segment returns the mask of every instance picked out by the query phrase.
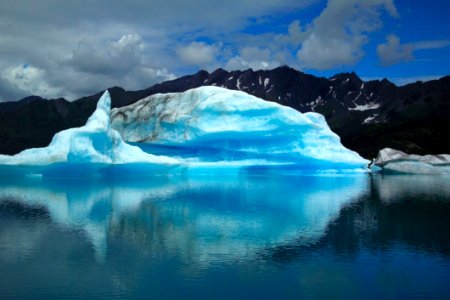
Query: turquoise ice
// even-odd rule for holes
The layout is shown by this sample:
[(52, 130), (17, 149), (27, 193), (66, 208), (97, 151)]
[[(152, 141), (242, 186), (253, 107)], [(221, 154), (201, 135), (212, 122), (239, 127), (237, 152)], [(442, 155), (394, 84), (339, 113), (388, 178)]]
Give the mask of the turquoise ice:
[(225, 162), (246, 165), (290, 164), (302, 169), (341, 169), (364, 170), (369, 162), (353, 151), (346, 148), (341, 144), (339, 136), (331, 131), (324, 117), (317, 113), (301, 113), (291, 108), (257, 98), (246, 93), (217, 87), (208, 86), (193, 89), (183, 93), (159, 94), (148, 97), (126, 107), (111, 110), (112, 127), (119, 132), (125, 141), (135, 143), (147, 151), (153, 152), (172, 153), (194, 162)]
[(48, 147), (28, 149), (14, 156), (0, 155), (0, 175), (18, 173), (60, 176), (113, 175), (126, 176), (153, 175), (192, 172), (206, 172), (219, 173), (229, 171), (261, 171), (272, 168), (288, 170), (366, 172), (368, 161), (342, 145), (338, 136), (331, 131), (322, 115), (315, 113), (302, 113), (275, 103), (265, 101), (241, 92), (212, 87), (202, 87), (177, 94), (159, 94), (143, 99), (132, 105), (110, 111), (111, 100), (107, 90), (101, 97), (93, 114), (84, 126), (65, 130), (57, 133)]

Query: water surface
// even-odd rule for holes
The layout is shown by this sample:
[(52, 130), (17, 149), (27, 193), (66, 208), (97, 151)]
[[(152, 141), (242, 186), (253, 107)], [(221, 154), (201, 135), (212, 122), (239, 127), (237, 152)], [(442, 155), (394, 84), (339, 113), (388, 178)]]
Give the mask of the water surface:
[(450, 178), (443, 176), (297, 176), (240, 174), (235, 176), (181, 176), (126, 180), (122, 179), (63, 180), (39, 178), (13, 179), (2, 178), (0, 186), (0, 294), (2, 299), (29, 298), (43, 299), (62, 298), (141, 298), (194, 299), (202, 298), (309, 299), (450, 298), (450, 287), (447, 283), (450, 278)]

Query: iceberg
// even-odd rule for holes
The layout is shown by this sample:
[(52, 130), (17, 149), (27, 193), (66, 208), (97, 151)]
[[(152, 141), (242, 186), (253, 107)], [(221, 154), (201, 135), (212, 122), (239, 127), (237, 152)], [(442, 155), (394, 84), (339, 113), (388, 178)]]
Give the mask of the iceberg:
[(246, 165), (294, 165), (301, 169), (316, 170), (320, 169), (341, 170), (348, 169), (366, 171), (369, 161), (364, 159), (355, 152), (344, 147), (340, 142), (340, 137), (331, 131), (324, 117), (317, 113), (301, 113), (291, 108), (263, 100), (243, 92), (210, 86), (206, 86), (180, 93), (158, 94), (150, 96), (126, 107), (116, 108), (111, 111), (111, 126), (120, 133), (124, 140), (137, 145), (148, 152), (174, 155), (187, 161), (193, 166), (216, 164), (225, 162)]
[(399, 174), (450, 174), (450, 154), (430, 155), (424, 155), (424, 156), (412, 154), (407, 154), (401, 151), (389, 148), (385, 148), (380, 150), (371, 167), (372, 171), (380, 171), (384, 173)]
[(162, 156), (157, 156), (144, 152), (138, 147), (130, 145), (124, 142), (118, 132), (111, 128), (110, 123), (110, 110), (111, 100), (108, 91), (106, 91), (99, 100), (96, 109), (84, 126), (77, 128), (73, 128), (61, 131), (54, 136), (49, 146), (41, 148), (34, 148), (25, 150), (16, 155), (11, 156), (7, 155), (0, 155), (0, 165), (29, 166), (38, 166), (59, 165), (63, 164), (66, 166), (74, 167), (88, 164), (92, 165), (131, 164), (129, 163), (137, 164), (141, 163), (171, 167), (180, 163), (174, 158)]
[(99, 100), (96, 109), (84, 126), (65, 130), (57, 133), (48, 147), (28, 149), (14, 156), (0, 155), (0, 176), (10, 175), (81, 176), (131, 176), (175, 174), (221, 174), (245, 171), (285, 170), (348, 172), (366, 172), (369, 161), (341, 145), (339, 136), (331, 131), (322, 115), (315, 113), (305, 113), (251, 96), (246, 93), (213, 87), (202, 87), (182, 93), (153, 95), (129, 106), (111, 110), (111, 100), (107, 90)]

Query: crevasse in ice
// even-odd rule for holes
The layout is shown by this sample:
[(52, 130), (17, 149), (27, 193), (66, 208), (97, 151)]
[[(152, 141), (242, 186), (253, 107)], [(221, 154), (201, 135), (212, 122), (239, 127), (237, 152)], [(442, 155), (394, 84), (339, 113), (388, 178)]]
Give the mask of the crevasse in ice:
[(301, 113), (291, 108), (257, 98), (246, 93), (217, 87), (208, 86), (194, 89), (181, 93), (159, 94), (148, 97), (128, 106), (111, 110), (111, 126), (119, 132), (125, 141), (136, 143), (143, 149), (150, 152), (170, 153), (192, 161), (212, 162), (227, 161), (240, 162), (248, 164), (294, 164), (300, 168), (313, 169), (357, 169), (364, 170), (369, 162), (356, 153), (344, 147), (340, 142), (340, 137), (331, 131), (323, 116), (317, 113)]

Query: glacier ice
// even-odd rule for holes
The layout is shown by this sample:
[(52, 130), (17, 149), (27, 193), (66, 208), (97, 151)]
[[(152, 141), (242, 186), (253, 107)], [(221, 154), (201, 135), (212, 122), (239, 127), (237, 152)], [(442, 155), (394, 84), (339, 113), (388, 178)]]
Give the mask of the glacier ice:
[(413, 154), (409, 155), (401, 151), (389, 148), (385, 148), (380, 150), (372, 165), (372, 170), (381, 171), (385, 173), (421, 174), (450, 174), (450, 155), (446, 154), (434, 155), (426, 155), (422, 156)]
[(342, 169), (365, 170), (369, 162), (341, 144), (339, 136), (331, 131), (322, 115), (315, 113), (301, 113), (291, 108), (257, 98), (240, 91), (234, 91), (216, 87), (208, 86), (194, 89), (181, 93), (159, 94), (150, 96), (128, 106), (111, 110), (111, 126), (120, 133), (125, 141), (139, 144), (145, 151), (168, 153), (181, 156), (191, 162), (198, 160), (202, 162), (231, 162), (251, 165), (274, 164), (293, 164), (304, 169)]
[(106, 90), (97, 104), (97, 108), (88, 120), (85, 126), (65, 130), (58, 133), (54, 136), (49, 146), (42, 148), (34, 148), (25, 150), (14, 156), (0, 155), (0, 165), (28, 165), (37, 166), (48, 165), (58, 163), (88, 163), (111, 164), (142, 163), (173, 165), (179, 162), (175, 159), (146, 153), (138, 147), (130, 145), (124, 142), (118, 132), (111, 128), (110, 123), (110, 108), (111, 102), (109, 93)]
[(129, 106), (110, 110), (111, 99), (107, 90), (101, 97), (93, 114), (84, 126), (65, 130), (57, 133), (48, 147), (28, 149), (14, 156), (0, 155), (0, 175), (11, 174), (15, 172), (50, 176), (69, 175), (75, 176), (96, 175), (132, 176), (182, 173), (195, 174), (219, 174), (239, 172), (243, 169), (263, 171), (274, 166), (290, 170), (291, 166), (301, 170), (321, 170), (365, 172), (368, 161), (341, 145), (339, 137), (330, 130), (323, 116), (316, 113), (301, 113), (293, 109), (259, 99), (242, 92), (213, 87), (202, 87), (182, 93), (151, 96)]

